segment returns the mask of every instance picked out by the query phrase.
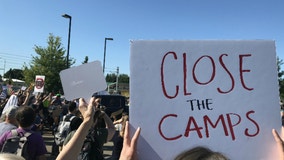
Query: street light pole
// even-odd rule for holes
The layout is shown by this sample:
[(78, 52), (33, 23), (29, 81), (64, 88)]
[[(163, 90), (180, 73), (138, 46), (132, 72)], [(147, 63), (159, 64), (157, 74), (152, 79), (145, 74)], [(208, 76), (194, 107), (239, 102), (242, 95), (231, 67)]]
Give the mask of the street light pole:
[(118, 94), (118, 81), (119, 71), (119, 67), (117, 67), (117, 71), (116, 80), (116, 94)]
[(72, 17), (70, 15), (66, 14), (65, 14), (63, 15), (62, 16), (62, 17), (70, 19), (69, 20), (69, 25), (68, 40), (68, 45), (67, 52), (66, 65), (68, 69), (69, 67), (69, 56), (70, 42), (71, 29), (71, 25)]
[(105, 70), (105, 64), (106, 50), (106, 41), (109, 40), (113, 40), (113, 38), (105, 38), (104, 47), (104, 53), (103, 66), (103, 74)]

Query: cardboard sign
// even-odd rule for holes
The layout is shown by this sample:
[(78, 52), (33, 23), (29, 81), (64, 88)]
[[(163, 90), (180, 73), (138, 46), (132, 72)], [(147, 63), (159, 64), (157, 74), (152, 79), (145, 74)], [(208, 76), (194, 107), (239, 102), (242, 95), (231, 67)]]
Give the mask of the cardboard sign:
[(87, 102), (95, 92), (97, 92), (105, 90), (107, 86), (106, 83), (101, 64), (99, 61), (95, 61), (88, 63), (84, 64), (64, 70), (60, 72), (60, 76), (64, 92), (64, 95), (67, 100), (72, 100), (80, 98), (84, 98)]
[(34, 92), (41, 92), (42, 93), (44, 91), (45, 77), (46, 76), (40, 75), (36, 75), (35, 80)]
[(220, 152), (233, 160), (241, 159), (260, 160), (278, 159), (276, 145), (271, 132), (273, 128), (280, 130), (281, 125), (279, 99), (275, 45), (274, 41), (256, 40), (213, 40), (203, 41), (131, 41), (131, 70), (130, 75), (131, 79), (130, 102), (130, 122), (132, 126), (132, 134), (139, 125), (142, 130), (138, 143), (139, 159), (172, 160), (182, 152), (198, 146), (207, 147), (214, 151)]

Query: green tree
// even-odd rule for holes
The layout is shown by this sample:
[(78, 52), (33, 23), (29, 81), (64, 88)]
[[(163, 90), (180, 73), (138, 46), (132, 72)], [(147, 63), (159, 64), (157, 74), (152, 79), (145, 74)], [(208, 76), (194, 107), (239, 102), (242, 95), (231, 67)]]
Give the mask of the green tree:
[(85, 56), (85, 58), (83, 62), (81, 63), (83, 64), (88, 63), (88, 56)]
[(284, 64), (283, 60), (278, 57), (277, 58), (277, 62), (278, 76), (279, 88), (280, 96), (281, 100), (284, 100), (284, 78), (283, 80), (284, 71), (282, 70), (281, 69), (281, 65), (282, 65)]
[(17, 79), (23, 80), (24, 79), (23, 70), (19, 69), (9, 69), (9, 71), (8, 71), (4, 74), (4, 78), (8, 78)]
[[(45, 77), (45, 91), (49, 92), (62, 93), (62, 85), (60, 79), (59, 72), (67, 68), (66, 61), (65, 50), (62, 46), (61, 39), (60, 37), (56, 37), (51, 34), (50, 33), (47, 42), (48, 46), (47, 47), (43, 47), (35, 45), (35, 51), (37, 55), (32, 57), (32, 60), (28, 67), (25, 63), (23, 72), (24, 74), (25, 80), (27, 84), (34, 83), (35, 77), (37, 75), (44, 75)], [(71, 58), (70, 57), (69, 62), (70, 66), (74, 64), (76, 62)]]
[(116, 74), (114, 73), (110, 74), (107, 74), (106, 77), (106, 81), (111, 83), (116, 82)]
[(120, 74), (118, 78), (119, 79), (119, 83), (129, 83), (129, 76), (126, 74)]
[[(129, 76), (126, 74), (120, 74), (118, 77), (118, 82), (121, 83), (129, 83)], [(106, 77), (106, 81), (111, 83), (116, 82), (116, 80), (117, 74), (113, 73), (111, 74), (107, 74)]]

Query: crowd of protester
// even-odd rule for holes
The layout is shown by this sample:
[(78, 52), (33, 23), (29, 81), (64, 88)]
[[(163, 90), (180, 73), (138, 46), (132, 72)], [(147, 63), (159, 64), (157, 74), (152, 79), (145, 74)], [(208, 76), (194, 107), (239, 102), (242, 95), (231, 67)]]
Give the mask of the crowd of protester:
[[(54, 140), (51, 153), (53, 157), (57, 157), (62, 150), (69, 142), (72, 138), (84, 119), (82, 112), (79, 111), (79, 100), (67, 101), (59, 94), (55, 94), (49, 93), (45, 94), (41, 93), (33, 93), (33, 86), (13, 92), (7, 92), (7, 90), (3, 90), (1, 85), (0, 96), (1, 103), (0, 112), (1, 117), (0, 122), (0, 151), (4, 143), (11, 135), (11, 130), (16, 129), (20, 135), (25, 133), (23, 132), (31, 132), (37, 134), (31, 134), (34, 136), (29, 137), (32, 145), (29, 145), (28, 149), (31, 159), (46, 159), (47, 151), (43, 138), (44, 130), (51, 130), (54, 136)], [(94, 106), (97, 106), (96, 113), (93, 118), (93, 122), (85, 138), (92, 137), (95, 139), (97, 145), (97, 149), (92, 156), (96, 156), (96, 159), (103, 159), (103, 146), (106, 142), (114, 140), (115, 141), (113, 155), (110, 159), (119, 159), (120, 153), (122, 149), (122, 143), (121, 139), (123, 136), (123, 130), (125, 127), (127, 119), (123, 118), (117, 121), (115, 116), (111, 118), (103, 111), (105, 107), (100, 104), (100, 98), (95, 98)], [(58, 130), (58, 127), (62, 121), (72, 117), (74, 116), (70, 122), (70, 130), (63, 144), (56, 143), (56, 134)], [(20, 122), (24, 119), (29, 121), (28, 122)], [(127, 114), (123, 112), (123, 117), (127, 116)], [(17, 119), (20, 114), (21, 117)], [(23, 113), (29, 113), (26, 115)]]

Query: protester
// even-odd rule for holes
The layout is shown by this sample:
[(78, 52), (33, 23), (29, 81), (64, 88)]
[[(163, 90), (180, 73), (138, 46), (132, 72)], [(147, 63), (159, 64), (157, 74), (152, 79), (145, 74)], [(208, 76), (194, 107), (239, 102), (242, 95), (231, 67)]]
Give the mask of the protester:
[(81, 148), (84, 142), (85, 137), (87, 136), (88, 132), (91, 127), (93, 123), (94, 109), (95, 109), (94, 104), (94, 98), (91, 98), (90, 103), (88, 104), (81, 98), (79, 101), (79, 109), (81, 113), (83, 118), (83, 122), (82, 123), (77, 130), (73, 136), (68, 143), (64, 146), (62, 150), (59, 154), (56, 159), (59, 160), (67, 160), (76, 159), (78, 156), (81, 150)]
[(51, 104), (56, 106), (60, 105), (61, 106), (62, 105), (61, 94), (56, 94), (56, 96), (54, 100), (52, 100)]
[(7, 89), (3, 89), (3, 87), (0, 83), (0, 100), (2, 100), (6, 99), (7, 95)]
[(9, 99), (6, 104), (2, 112), (2, 114), (0, 119), (1, 119), (0, 121), (4, 121), (5, 119), (5, 113), (10, 107), (15, 106), (23, 106), (27, 105), (29, 99), (32, 94), (31, 93), (31, 89), (32, 91), (31, 87), (33, 86), (31, 86), (22, 93), (22, 91), (20, 90), (17, 92), (13, 94), (9, 97)]
[(17, 122), (15, 117), (17, 109), (19, 108), (15, 106), (11, 106), (13, 107), (9, 107), (9, 111), (8, 109), (5, 114), (6, 114), (5, 121), (0, 123), (0, 135), (3, 135), (5, 132), (10, 131), (13, 129), (16, 129), (17, 127)]
[[(95, 103), (95, 99), (96, 98), (92, 97), (89, 104), (87, 104), (81, 97), (79, 104), (79, 109), (83, 117), (84, 118), (82, 123), (73, 136), (60, 153), (56, 159), (59, 160), (66, 160), (77, 159), (74, 157), (78, 157), (79, 154), (85, 138), (87, 135), (89, 130), (93, 124), (93, 120), (95, 107), (94, 108)], [(129, 135), (129, 131), (128, 122), (126, 122), (126, 123), (123, 146), (120, 159), (123, 160), (134, 160), (136, 155), (136, 147), (138, 138), (141, 130), (140, 127), (137, 129), (132, 139), (130, 139)]]
[(60, 121), (60, 115), (62, 111), (62, 104), (63, 106), (61, 99), (61, 95), (59, 94), (57, 94), (55, 98), (55, 99), (52, 100), (51, 104), (53, 107), (52, 115), (53, 121), (54, 122), (53, 125), (53, 129), (56, 129), (57, 128)]
[(62, 129), (58, 128), (62, 125), (59, 125), (56, 132), (55, 133), (55, 138), (54, 143), (52, 147), (52, 153), (53, 155), (57, 155), (61, 149), (63, 145), (63, 143), (67, 138), (68, 140), (67, 134), (68, 136), (69, 132), (75, 131), (80, 125), (82, 123), (82, 119), (76, 116), (77, 106), (78, 105), (74, 102), (70, 102), (68, 105), (68, 114), (63, 116), (62, 120), (58, 123), (64, 125), (63, 122), (67, 122), (70, 123), (69, 127), (64, 127), (66, 131), (66, 133), (59, 133), (62, 132)]
[[(96, 111), (94, 115), (93, 122), (93, 124), (89, 131), (88, 135), (86, 137), (84, 145), (82, 147), (82, 151), (79, 156), (82, 160), (84, 156), (85, 157), (90, 157), (90, 159), (97, 160), (103, 159), (103, 146), (106, 142), (111, 140), (115, 132), (115, 128), (112, 121), (111, 120), (108, 116), (108, 115), (104, 113), (105, 112), (98, 108), (99, 106), (96, 99), (95, 101)], [(64, 143), (66, 145), (71, 137), (75, 134), (75, 130), (69, 134)]]
[(119, 160), (120, 154), (123, 147), (123, 140), (125, 128), (126, 123), (129, 119), (128, 115), (125, 113), (123, 113), (121, 118), (118, 120), (113, 122), (113, 124), (117, 125), (118, 127), (117, 126), (118, 131), (118, 135), (115, 135), (113, 139), (113, 146), (112, 155), (111, 159), (114, 160)]
[(0, 117), (7, 101), (6, 100), (8, 95), (7, 94), (7, 89), (3, 89), (2, 85), (0, 83)]
[(124, 122), (128, 120), (128, 114), (125, 112), (123, 112), (120, 119), (116, 120), (115, 119), (113, 123), (117, 131), (119, 132), (123, 131), (122, 128), (123, 123), (126, 123)]
[[(47, 152), (42, 136), (38, 134), (34, 134), (34, 132), (30, 130), (34, 122), (35, 118), (36, 115), (34, 111), (31, 107), (23, 106), (21, 107), (19, 107), (16, 113), (16, 119), (19, 125), (19, 128), (18, 126), (17, 131), (19, 135), (23, 135), (27, 132), (33, 133), (28, 137), (28, 142), (27, 151), (29, 156), (32, 160), (36, 160), (36, 159), (40, 160), (44, 160), (46, 159), (45, 155)], [(11, 137), (12, 135), (11, 131), (4, 133), (0, 138), (0, 150), (2, 149), (3, 145), (7, 139)]]
[(141, 129), (139, 126), (136, 130), (132, 138), (130, 138), (129, 131), (129, 124), (127, 120), (125, 127), (125, 131), (124, 135), (123, 146), (120, 156), (119, 160), (134, 160), (138, 159), (137, 154), (137, 144), (138, 140), (141, 130)]
[(52, 129), (52, 128), (54, 121), (52, 117), (52, 115), (49, 111), (49, 107), (51, 106), (52, 97), (52, 93), (47, 93), (49, 94), (44, 95), (43, 99), (42, 103), (43, 101), (43, 119), (45, 127), (50, 128), (48, 129)]

